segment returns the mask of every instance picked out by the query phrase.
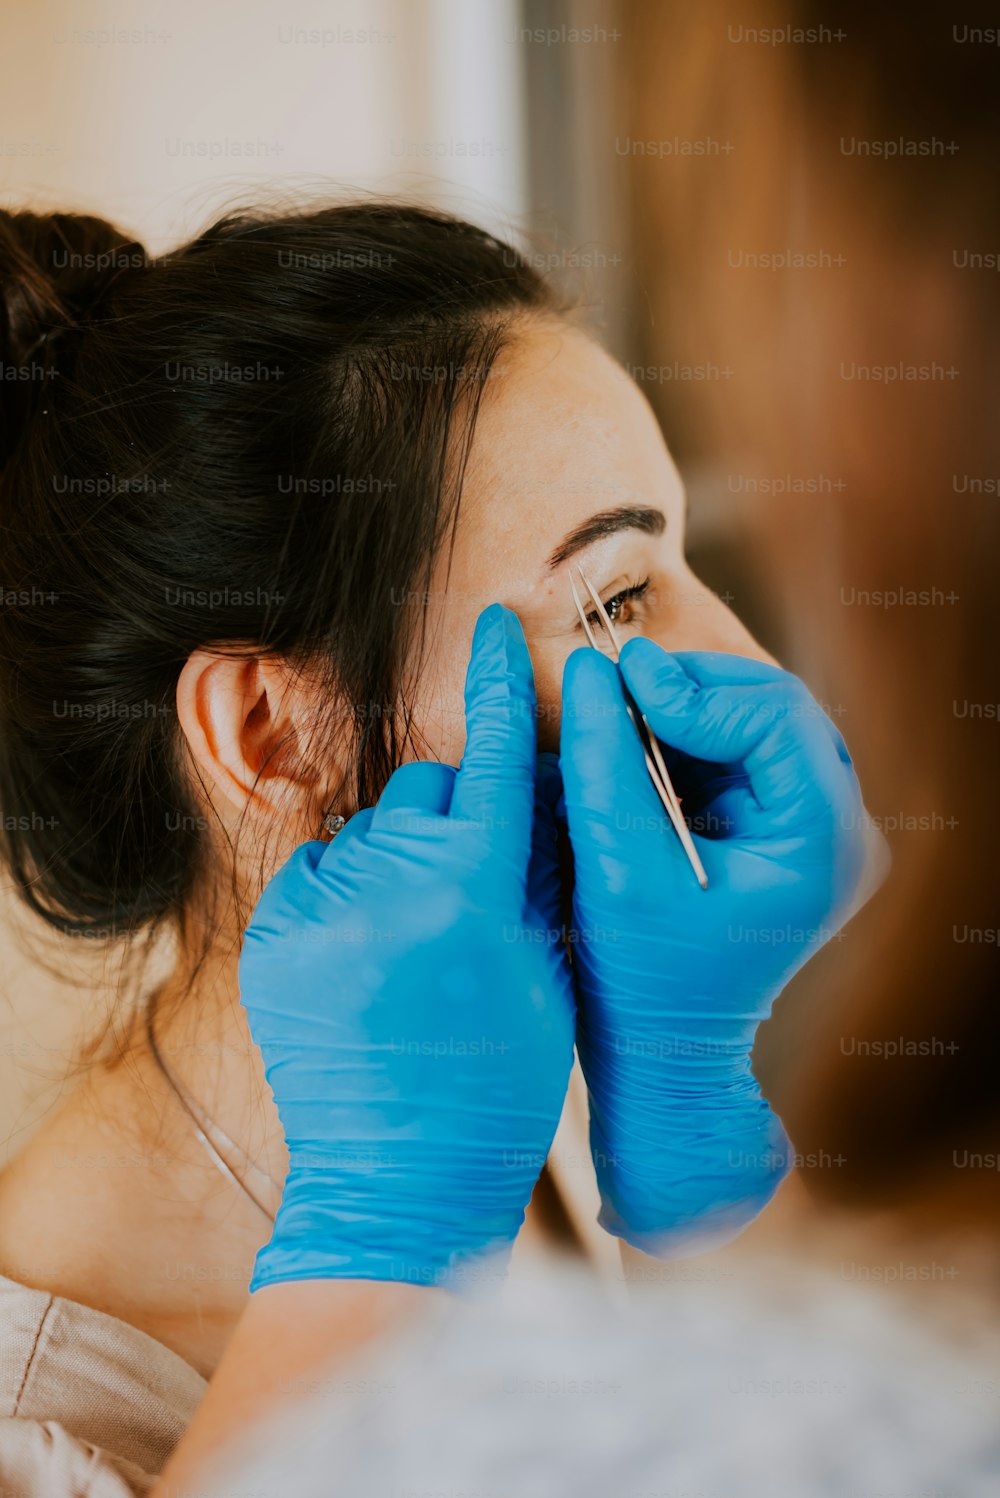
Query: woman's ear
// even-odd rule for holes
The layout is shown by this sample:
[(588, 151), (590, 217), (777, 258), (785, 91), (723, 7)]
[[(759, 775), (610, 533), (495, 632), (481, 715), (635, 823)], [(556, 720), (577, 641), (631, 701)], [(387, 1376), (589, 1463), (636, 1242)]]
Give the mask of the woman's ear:
[(322, 806), (324, 790), (334, 777), (336, 766), (324, 767), (323, 784), (318, 783), (317, 768), (307, 764), (308, 729), (315, 716), (315, 704), (309, 701), (305, 681), (278, 658), (214, 654), (205, 649), (193, 652), (180, 673), (176, 694), (178, 719), (191, 754), (219, 813), (224, 805), (238, 816), (250, 808), (271, 818), (296, 812), (307, 818)]

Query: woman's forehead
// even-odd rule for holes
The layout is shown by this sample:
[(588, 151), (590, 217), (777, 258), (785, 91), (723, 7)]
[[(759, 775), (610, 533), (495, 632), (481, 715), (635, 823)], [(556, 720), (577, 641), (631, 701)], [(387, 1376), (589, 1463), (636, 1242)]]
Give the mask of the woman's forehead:
[(456, 544), (494, 548), (497, 555), (536, 556), (539, 568), (565, 533), (594, 514), (623, 506), (670, 503), (680, 484), (648, 402), (627, 375), (597, 344), (573, 328), (547, 321), (527, 326), (499, 356), (497, 377), (487, 389), (477, 420), (465, 476)]

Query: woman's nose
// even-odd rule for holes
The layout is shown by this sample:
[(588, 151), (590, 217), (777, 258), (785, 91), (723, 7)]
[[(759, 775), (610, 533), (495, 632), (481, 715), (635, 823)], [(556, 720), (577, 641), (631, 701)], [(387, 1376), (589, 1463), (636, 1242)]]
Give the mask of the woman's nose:
[(673, 651), (701, 650), (725, 652), (777, 665), (774, 657), (759, 644), (744, 624), (723, 599), (692, 574), (677, 584), (678, 591), (677, 606), (663, 610), (665, 622), (659, 629), (646, 631), (664, 648)]

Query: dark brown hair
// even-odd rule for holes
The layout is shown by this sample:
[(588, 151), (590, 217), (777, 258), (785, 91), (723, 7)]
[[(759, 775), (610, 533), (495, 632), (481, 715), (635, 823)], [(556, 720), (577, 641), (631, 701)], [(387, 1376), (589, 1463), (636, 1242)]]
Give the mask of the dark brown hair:
[(369, 202), (290, 213), (241, 212), (223, 217), (191, 242), (158, 259), (99, 218), (0, 212), (0, 550), (5, 604), (0, 609), (0, 793), (2, 852), (26, 901), (65, 933), (121, 936), (183, 917), (205, 870), (207, 833), (182, 750), (174, 703), (178, 674), (192, 651), (211, 644), (280, 656), (323, 672), (324, 700), (351, 705), (352, 767), (341, 794), (355, 806), (376, 800), (412, 727), (400, 693), (400, 667), (423, 612), (407, 605), (454, 521), (464, 459), (485, 380), (516, 316), (550, 306), (547, 285), (520, 254), (479, 228), (445, 214), (395, 203)]

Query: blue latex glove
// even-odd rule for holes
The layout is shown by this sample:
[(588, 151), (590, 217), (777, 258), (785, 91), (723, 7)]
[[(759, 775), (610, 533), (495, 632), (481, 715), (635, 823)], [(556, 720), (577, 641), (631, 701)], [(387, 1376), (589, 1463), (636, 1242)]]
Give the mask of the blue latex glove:
[(665, 1256), (712, 1247), (734, 1235), (766, 1204), (791, 1165), (790, 1142), (751, 1074), (750, 1055), (756, 1032), (788, 979), (847, 920), (867, 858), (861, 793), (842, 737), (798, 679), (765, 663), (717, 653), (669, 653), (640, 636), (621, 648), (621, 673), (665, 750), (677, 791), (708, 835), (694, 836), (710, 885), (701, 890), (650, 781), (614, 663), (592, 648), (571, 654), (564, 673), (561, 766), (574, 866), (573, 923), (579, 1054), (590, 1093), (591, 1145), (602, 1198), (601, 1225), (648, 1253)]
[[(300, 1278), (362, 1278), (434, 1283), (455, 1277), (483, 1253), (509, 1250), (557, 1126), (573, 1056), (574, 1012), (568, 961), (534, 907), (551, 899), (551, 846), (555, 836), (552, 766), (542, 767), (536, 796), (536, 710), (531, 663), (517, 616), (494, 604), (478, 618), (466, 684), (467, 744), (460, 769), (426, 761), (403, 766), (392, 775), (376, 808), (357, 813), (331, 843), (309, 842), (296, 851), (265, 889), (248, 929), (240, 964), (241, 995), (285, 1132), (291, 1164), (271, 1241), (258, 1253), (250, 1289)], [(533, 855), (533, 836), (547, 856)]]

